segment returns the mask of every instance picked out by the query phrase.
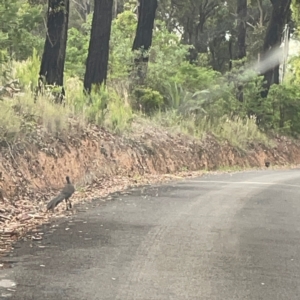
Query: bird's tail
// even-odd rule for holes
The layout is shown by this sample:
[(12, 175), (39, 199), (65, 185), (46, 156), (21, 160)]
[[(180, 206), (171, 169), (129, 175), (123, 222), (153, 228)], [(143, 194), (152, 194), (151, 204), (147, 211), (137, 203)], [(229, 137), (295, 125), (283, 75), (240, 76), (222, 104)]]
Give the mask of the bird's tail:
[(58, 204), (64, 200), (65, 196), (63, 194), (59, 194), (59, 195), (52, 199), (47, 205), (47, 210), (54, 209)]

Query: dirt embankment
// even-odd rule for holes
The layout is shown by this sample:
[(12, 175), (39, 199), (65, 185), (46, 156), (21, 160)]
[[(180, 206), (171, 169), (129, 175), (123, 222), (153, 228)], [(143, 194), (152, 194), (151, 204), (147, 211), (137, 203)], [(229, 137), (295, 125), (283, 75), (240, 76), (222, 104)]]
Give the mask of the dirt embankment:
[[(93, 127), (71, 136), (65, 135), (55, 138), (40, 130), (23, 142), (13, 144), (5, 143), (1, 144), (0, 158), (0, 253), (9, 247), (13, 241), (29, 230), (51, 218), (51, 214), (45, 212), (45, 205), (56, 192), (63, 186), (65, 176), (69, 174), (77, 189), (73, 198), (75, 202), (99, 196), (105, 196), (111, 192), (123, 189), (129, 186), (166, 180), (173, 178), (165, 174), (173, 174), (196, 175), (192, 171), (215, 170), (226, 167), (264, 167), (265, 161), (270, 161), (272, 165), (280, 166), (300, 163), (300, 143), (293, 142), (287, 139), (277, 139), (273, 148), (268, 149), (261, 145), (250, 145), (248, 151), (242, 151), (233, 147), (228, 143), (219, 143), (214, 137), (208, 136), (201, 141), (178, 134), (171, 134), (163, 130), (139, 124), (133, 124), (133, 132), (126, 137), (114, 135), (103, 129)], [(62, 212), (65, 206), (61, 205), (57, 211)]]

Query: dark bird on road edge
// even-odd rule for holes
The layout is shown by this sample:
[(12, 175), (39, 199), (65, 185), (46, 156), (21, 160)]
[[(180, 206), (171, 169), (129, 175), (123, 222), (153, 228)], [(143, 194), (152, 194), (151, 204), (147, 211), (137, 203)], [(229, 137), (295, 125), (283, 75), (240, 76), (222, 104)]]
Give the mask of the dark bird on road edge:
[(54, 198), (49, 202), (47, 206), (47, 210), (53, 209), (51, 210), (54, 211), (54, 208), (60, 203), (64, 200), (66, 201), (66, 208), (68, 211), (68, 200), (69, 202), (69, 207), (72, 208), (72, 205), (70, 199), (69, 199), (75, 191), (75, 189), (73, 185), (71, 184), (69, 176), (67, 176), (66, 179), (67, 182), (63, 189), (61, 191), (59, 195)]
[(266, 163), (265, 161), (265, 166), (268, 168), (270, 166), (270, 162), (268, 160)]

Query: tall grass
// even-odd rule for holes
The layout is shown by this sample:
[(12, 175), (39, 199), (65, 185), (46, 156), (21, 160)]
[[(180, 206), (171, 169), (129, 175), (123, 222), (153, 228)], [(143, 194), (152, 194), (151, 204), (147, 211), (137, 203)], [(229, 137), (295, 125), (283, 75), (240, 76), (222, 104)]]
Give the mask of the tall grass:
[(56, 104), (52, 98), (51, 93), (34, 97), (35, 89), (37, 85), (37, 77), (40, 61), (34, 50), (32, 57), (22, 62), (13, 62), (12, 76), (19, 79), (22, 91), (19, 95), (17, 94), (12, 98), (6, 98), (0, 102), (0, 141), (8, 138), (13, 139), (20, 136), (20, 133), (38, 126), (42, 126), (49, 134), (55, 135), (62, 132), (68, 132), (72, 135), (70, 124), (71, 118), (78, 126), (75, 128), (84, 128), (90, 123), (107, 127), (113, 131), (117, 132), (121, 132), (129, 128), (133, 115), (130, 105), (125, 105), (122, 97), (124, 93), (124, 87), (116, 86), (117, 88), (111, 86), (107, 87), (103, 86), (93, 90), (90, 96), (85, 95), (83, 91), (83, 83), (79, 78), (73, 77), (65, 79), (65, 83), (66, 97), (64, 105)]
[(152, 121), (159, 126), (167, 127), (172, 132), (179, 132), (198, 138), (203, 139), (207, 134), (211, 134), (221, 141), (228, 141), (233, 146), (246, 150), (250, 142), (251, 143), (260, 143), (267, 146), (273, 146), (272, 142), (269, 139), (266, 134), (262, 133), (257, 126), (255, 118), (247, 118), (243, 119), (239, 117), (231, 117), (225, 116), (221, 118), (213, 118), (209, 116), (204, 116), (200, 118), (193, 114), (186, 116), (180, 114), (175, 110), (171, 110), (166, 112), (159, 112), (152, 117)]

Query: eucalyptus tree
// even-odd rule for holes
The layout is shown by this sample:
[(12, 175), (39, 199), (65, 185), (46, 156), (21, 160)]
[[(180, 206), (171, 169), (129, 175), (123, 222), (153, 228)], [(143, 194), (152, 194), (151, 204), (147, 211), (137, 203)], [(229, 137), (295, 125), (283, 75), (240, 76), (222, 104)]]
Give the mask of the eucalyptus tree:
[(272, 56), (272, 59), (266, 67), (266, 70), (263, 71), (264, 78), (266, 83), (264, 87), (265, 89), (261, 96), (267, 97), (268, 92), (270, 87), (273, 83), (278, 84), (279, 82), (279, 69), (281, 57), (280, 57), (279, 53), (277, 54), (279, 48), (282, 41), (282, 35), (285, 25), (290, 22), (292, 16), (291, 7), (292, 0), (270, 0), (272, 4), (272, 12), (265, 36), (263, 47), (263, 60), (270, 60), (270, 56)]
[(94, 5), (94, 11), (92, 23), (91, 34), (86, 65), (86, 69), (84, 79), (84, 87), (86, 92), (90, 93), (93, 84), (99, 87), (103, 83), (105, 84), (107, 77), (109, 54), (109, 45), (111, 30), (112, 16), (113, 0), (95, 0)]
[[(48, 0), (47, 23), (47, 27), (46, 38), (44, 48), (39, 75), (40, 75), (40, 80), (49, 85), (55, 85), (63, 87), (64, 69), (66, 51), (67, 37), (68, 31), (69, 9), (69, 0)], [(62, 87), (62, 94), (64, 94), (64, 90)]]
[(146, 75), (147, 65), (149, 58), (148, 52), (151, 46), (153, 33), (154, 23), (157, 8), (158, 4), (157, 0), (139, 0), (138, 13), (138, 21), (135, 38), (133, 43), (132, 50), (137, 52), (135, 59), (135, 68), (136, 74), (140, 84), (142, 84), (144, 80)]

